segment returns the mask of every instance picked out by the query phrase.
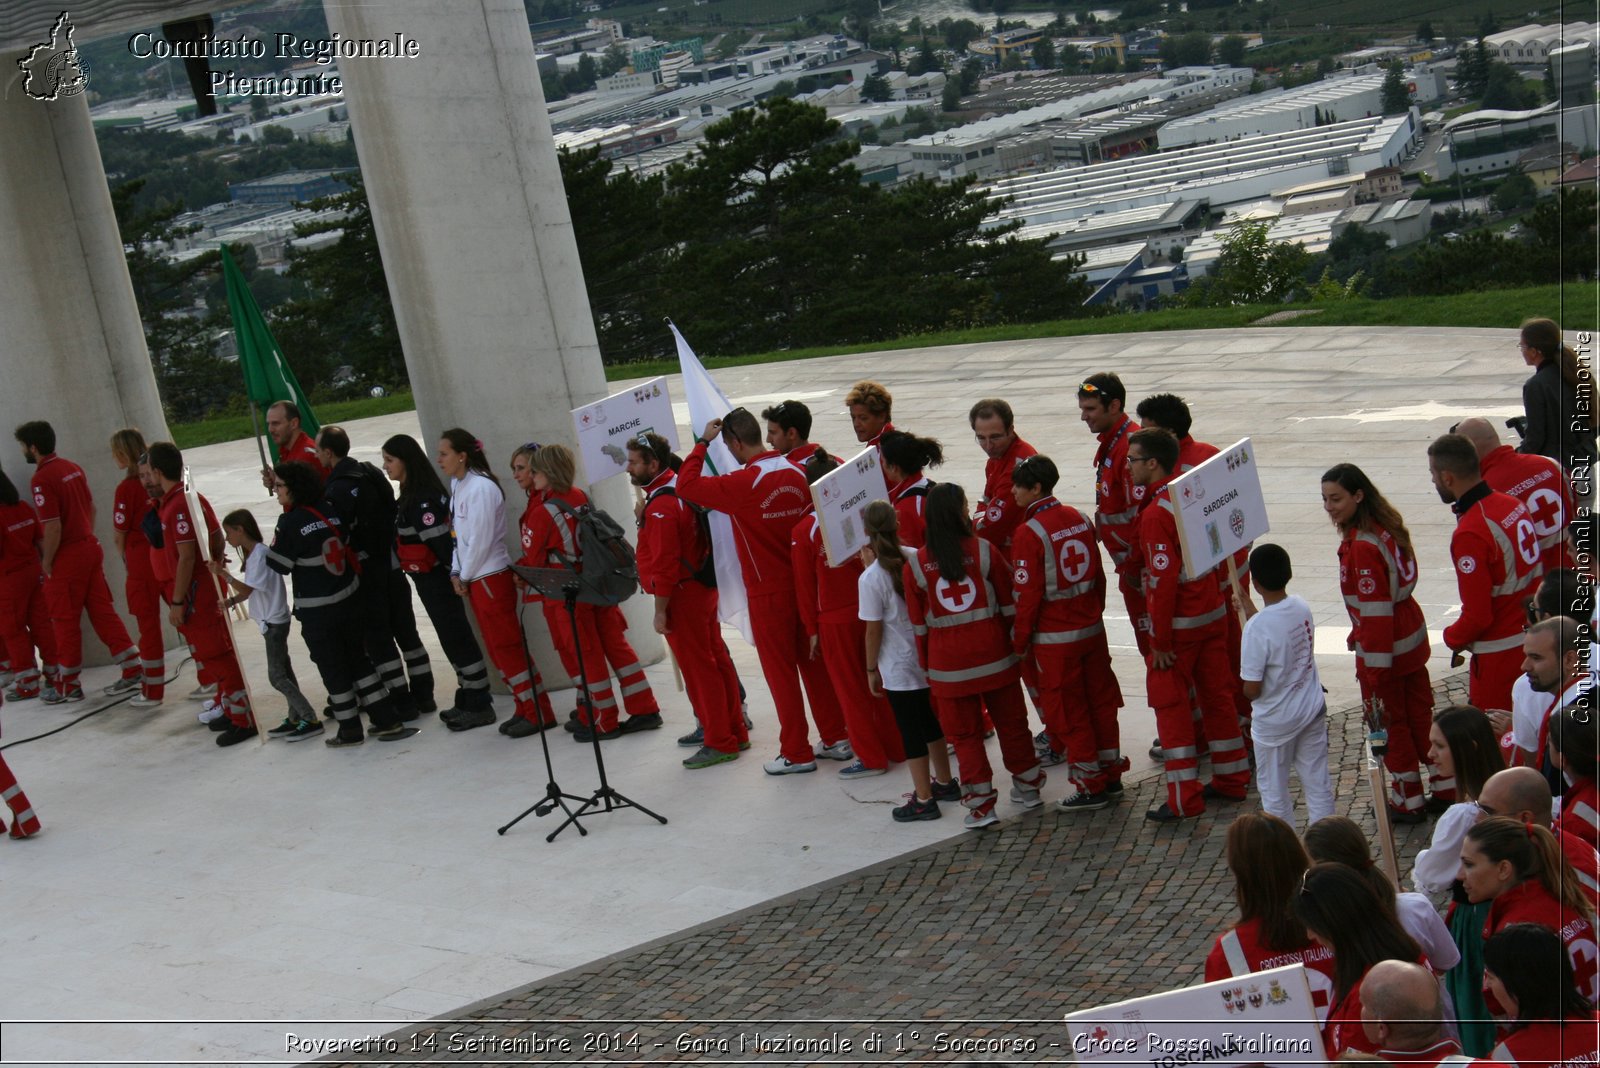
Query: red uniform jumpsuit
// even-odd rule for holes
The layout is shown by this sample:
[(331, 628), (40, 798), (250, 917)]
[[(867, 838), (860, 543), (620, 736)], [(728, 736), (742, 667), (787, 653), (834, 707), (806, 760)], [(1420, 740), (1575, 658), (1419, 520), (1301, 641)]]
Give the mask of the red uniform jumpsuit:
[(1545, 456), (1519, 453), (1510, 445), (1502, 445), (1480, 459), (1481, 475), (1494, 491), (1514, 497), (1525, 505), (1538, 537), (1542, 575), (1555, 570), (1575, 567), (1564, 533), (1572, 513), (1567, 480), (1559, 463)]
[(899, 539), (903, 547), (916, 548), (924, 545), (926, 528), (925, 511), (927, 494), (935, 483), (918, 472), (905, 478), (889, 489), (889, 499), (897, 515)]
[[(1180, 441), (1178, 472), (1183, 474), (1218, 454), (1221, 450), (1211, 444), (1195, 440), (1191, 435), (1185, 435)], [(1225, 615), (1227, 626), (1227, 649), (1234, 678), (1240, 677), (1242, 662), (1242, 625), (1238, 612), (1231, 609)], [(1249, 587), (1249, 555), (1251, 546), (1246, 545), (1234, 554), (1234, 569), (1237, 573), (1240, 586), (1247, 591)], [(1252, 704), (1244, 695), (1241, 681), (1234, 694), (1235, 711), (1243, 724), (1248, 724), (1253, 710)], [(1217, 566), (1218, 579), (1226, 598), (1231, 586), (1228, 566), (1225, 562)]]
[(743, 720), (737, 674), (719, 630), (717, 588), (703, 585), (691, 575), (703, 562), (711, 549), (691, 507), (677, 498), (675, 473), (666, 469), (646, 487), (645, 505), (639, 516), (636, 561), (641, 589), (646, 595), (667, 599), (668, 642), (679, 665), (691, 705), (703, 731), (704, 745), (722, 753), (737, 752), (748, 745), (748, 732)]
[[(2, 753), (0, 753), (0, 797), (11, 811), (13, 819), (9, 834), (11, 838), (20, 839), (36, 834), (42, 829), (29, 801), (6, 762)], [(1, 705), (4, 697), (0, 697)]]
[(116, 610), (102, 569), (103, 551), (93, 532), (93, 501), (84, 471), (75, 464), (52, 454), (39, 459), (30, 485), (41, 525), (54, 521), (60, 524), (60, 541), (43, 587), (55, 637), (61, 669), (60, 689), (64, 693), (81, 688), (79, 680), (82, 663), (82, 638), (79, 623), (85, 611), (98, 638), (104, 643), (125, 679), (140, 678), (139, 654)]
[(1140, 505), (1145, 498), (1144, 487), (1133, 486), (1128, 475), (1127, 454), (1129, 434), (1139, 427), (1126, 416), (1118, 426), (1098, 436), (1099, 445), (1093, 467), (1095, 478), (1095, 526), (1101, 542), (1111, 557), (1141, 655), (1148, 655), (1150, 626), (1141, 585), (1136, 549), (1138, 537)]
[[(171, 603), (183, 606), (184, 621), (176, 627), (188, 643), (198, 663), (218, 685), (220, 705), (236, 727), (251, 728), (255, 726), (242, 669), (232, 643), (229, 625), (217, 588), (217, 581), (208, 571), (198, 549), (197, 531), (182, 486), (173, 486), (159, 502), (167, 573), (175, 575), (179, 560), (178, 547), (184, 543), (197, 546), (188, 589), (172, 588)], [(199, 498), (212, 559), (220, 559), (224, 551), (221, 529), (207, 499)]]
[(1208, 983), (1299, 963), (1304, 964), (1319, 1025), (1325, 1021), (1331, 1006), (1335, 975), (1333, 950), (1310, 940), (1303, 947), (1287, 950), (1273, 950), (1261, 944), (1260, 937), (1260, 921), (1254, 918), (1243, 921), (1219, 937), (1205, 962), (1204, 981)]
[[(1356, 656), (1356, 669), (1363, 700), (1380, 699), (1387, 713), (1388, 743), (1384, 763), (1391, 776), (1390, 807), (1400, 812), (1417, 812), (1423, 808), (1423, 789), (1418, 766), (1426, 762), (1433, 698), (1427, 667), (1430, 650), (1424, 617), (1413, 596), (1419, 570), (1387, 530), (1379, 529), (1373, 532), (1352, 529), (1345, 534), (1338, 548), (1340, 587), (1352, 624), (1350, 637)], [(1440, 777), (1437, 767), (1429, 764), (1429, 786), (1434, 795), (1448, 801), (1454, 798), (1455, 780)]]
[(1536, 880), (1526, 880), (1498, 894), (1492, 901), (1483, 931), (1484, 942), (1505, 927), (1515, 923), (1532, 923), (1541, 925), (1558, 934), (1567, 950), (1572, 966), (1574, 983), (1578, 991), (1593, 1004), (1600, 999), (1600, 963), (1595, 930), (1588, 920), (1555, 898)]
[(792, 533), (791, 554), (799, 613), (809, 640), (817, 640), (821, 657), (842, 706), (847, 733), (857, 759), (867, 768), (887, 768), (888, 762), (905, 760), (904, 746), (891, 708), (883, 695), (872, 695), (865, 672), (865, 623), (859, 619), (858, 580), (863, 570), (858, 558), (853, 554), (837, 568), (828, 566), (819, 521), (809, 508)]
[(1015, 531), (1023, 519), (1023, 509), (1016, 504), (1012, 492), (1012, 476), (1018, 461), (1037, 454), (1037, 449), (1018, 437), (1001, 457), (988, 459), (985, 465), (985, 485), (975, 521), (975, 528), (979, 537), (989, 541), (1009, 558), (1011, 554), (1011, 541)]
[(805, 473), (777, 452), (765, 451), (737, 470), (722, 476), (705, 477), (706, 445), (697, 443), (679, 469), (677, 491), (682, 500), (728, 514), (746, 591), (753, 638), (779, 721), (781, 756), (795, 765), (814, 762), (801, 691), (802, 684), (824, 746), (847, 739), (842, 712), (823, 663), (809, 659), (809, 644), (798, 613), (790, 552), (792, 529), (811, 501)]
[(1012, 634), (1013, 648), (1022, 659), (1033, 661), (1040, 691), (1040, 706), (1053, 750), (1066, 752), (1072, 782), (1083, 792), (1096, 795), (1119, 782), (1128, 765), (1120, 753), (1118, 710), (1124, 701), (1112, 666), (1103, 622), (1106, 580), (1092, 523), (1076, 510), (1050, 495), (1027, 507), (1012, 538), (1016, 611)]
[(1139, 554), (1142, 561), (1144, 597), (1150, 614), (1152, 651), (1174, 652), (1176, 659), (1169, 669), (1156, 670), (1153, 657), (1148, 658), (1148, 698), (1156, 713), (1158, 731), (1164, 750), (1168, 807), (1178, 816), (1194, 816), (1205, 810), (1198, 773), (1198, 752), (1189, 696), (1191, 686), (1199, 700), (1212, 761), (1212, 787), (1222, 795), (1243, 798), (1249, 782), (1249, 765), (1233, 704), (1233, 692), (1237, 682), (1227, 665), (1225, 615), (1228, 609), (1214, 570), (1189, 581), (1181, 577), (1182, 559), (1173, 504), (1164, 482), (1147, 488), (1150, 503), (1140, 515)]
[[(603, 733), (618, 728), (617, 700), (611, 686), (610, 674), (615, 673), (628, 716), (659, 715), (659, 708), (638, 656), (625, 636), (626, 621), (619, 607), (577, 603), (575, 609), (577, 632), (575, 636), (565, 604), (542, 598), (544, 618), (563, 666), (576, 685), (579, 681), (580, 651), (586, 690)], [(562, 512), (552, 501), (557, 499), (574, 509), (590, 504), (588, 496), (575, 486), (563, 493), (551, 493), (532, 499), (521, 520), (522, 566), (557, 569), (571, 564), (582, 571), (576, 518)], [(588, 722), (580, 706), (580, 722)]]
[(40, 672), (34, 657), (36, 646), (42, 659), (45, 679), (53, 685), (57, 684), (58, 662), (54, 631), (46, 608), (39, 552), (40, 529), (33, 506), (21, 500), (15, 505), (0, 505), (0, 639), (15, 679), (15, 697), (20, 700), (35, 698), (41, 693)]
[(930, 552), (919, 551), (905, 564), (904, 581), (907, 609), (940, 723), (959, 760), (964, 805), (980, 818), (992, 812), (996, 800), (991, 767), (984, 744), (983, 712), (987, 709), (999, 738), (1003, 762), (1017, 787), (1036, 792), (1046, 779), (1030, 738), (1019, 676), (1019, 659), (1012, 647), (1009, 619), (1014, 613), (1010, 568), (1003, 555), (986, 541), (974, 537), (963, 540), (964, 576), (956, 583), (943, 578)]
[(1442, 633), (1446, 644), (1451, 650), (1470, 650), (1469, 702), (1482, 710), (1510, 710), (1512, 686), (1522, 670), (1522, 636), (1526, 620), (1524, 602), (1534, 591), (1540, 559), (1537, 533), (1525, 505), (1511, 496), (1493, 492), (1485, 481), (1466, 492), (1452, 507), (1459, 520), (1451, 538), (1451, 550), (1462, 604), (1459, 617)]
[(158, 701), (163, 697), (165, 668), (161, 589), (151, 565), (150, 546), (142, 525), (145, 516), (155, 509), (155, 503), (137, 476), (118, 482), (113, 504), (113, 528), (124, 535), (123, 554), (126, 573), (125, 592), (128, 609), (138, 624), (138, 647), (143, 678), (142, 696)]
[(1520, 1024), (1489, 1054), (1491, 1061), (1514, 1068), (1590, 1068), (1600, 1061), (1600, 1013), (1592, 1013), (1583, 1017), (1561, 1021), (1535, 1020)]

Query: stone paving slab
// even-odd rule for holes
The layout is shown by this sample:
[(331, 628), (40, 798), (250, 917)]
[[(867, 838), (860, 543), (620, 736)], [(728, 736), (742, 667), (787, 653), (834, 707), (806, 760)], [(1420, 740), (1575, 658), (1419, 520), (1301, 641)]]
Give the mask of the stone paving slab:
[[(481, 1064), (824, 1063), (1050, 1063), (1070, 1059), (1060, 1018), (1065, 1013), (1199, 983), (1210, 944), (1236, 916), (1232, 879), (1223, 862), (1226, 829), (1237, 812), (1259, 809), (1255, 792), (1243, 806), (1213, 805), (1201, 818), (1175, 826), (1153, 826), (1142, 815), (1161, 800), (1160, 776), (1146, 776), (1117, 807), (1080, 817), (1063, 816), (1047, 806), (989, 829), (919, 850), (482, 1002), (443, 1021), (383, 1037), (378, 1056), (338, 1062), (348, 1066), (470, 1061)], [(1376, 835), (1363, 758), (1364, 733), (1358, 706), (1332, 715), (1330, 743), (1337, 809)], [(1395, 829), (1403, 876), (1433, 830), (1426, 824)], [(1435, 685), (1435, 707), (1466, 701), (1466, 675), (1458, 672)]]

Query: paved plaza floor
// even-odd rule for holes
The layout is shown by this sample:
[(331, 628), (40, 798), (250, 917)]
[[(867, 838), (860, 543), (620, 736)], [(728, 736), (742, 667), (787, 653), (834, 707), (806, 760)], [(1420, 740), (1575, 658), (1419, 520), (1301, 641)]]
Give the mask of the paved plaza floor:
[[(887, 814), (910, 784), (903, 773), (845, 783), (826, 762), (816, 775), (767, 778), (759, 761), (776, 753), (776, 725), (752, 651), (728, 633), (756, 722), (754, 750), (735, 764), (686, 773), (673, 740), (693, 719), (665, 661), (648, 669), (668, 727), (606, 744), (607, 767), (619, 788), (671, 818), (667, 827), (623, 810), (545, 844), (551, 821), (530, 818), (502, 838), (494, 830), (544, 791), (539, 742), (481, 730), (455, 735), (433, 724), (412, 740), (343, 751), (279, 743), (218, 750), (183, 696), (194, 684), (186, 667), (163, 708), (143, 713), (120, 703), (59, 733), (17, 746), (95, 708), (7, 705), (3, 745), (47, 829), (36, 840), (0, 843), (0, 952), (11, 980), (0, 1006), (0, 1056), (6, 1061), (301, 1062), (285, 1034), (334, 1039), (384, 1034), (418, 1021), (479, 1013), (598, 1021), (605, 1016), (883, 1018), (931, 1013), (974, 1021), (1108, 1000), (1196, 979), (1197, 955), (1229, 913), (1220, 871), (1220, 820), (1171, 830), (1143, 824), (1156, 770), (1142, 754), (1154, 734), (1128, 624), (1114, 595), (1106, 619), (1125, 695), (1124, 745), (1143, 784), (1122, 807), (1064, 828), (1053, 812), (1022, 815), (1002, 801), (999, 830), (968, 836), (953, 812), (938, 822), (896, 826)], [(896, 425), (943, 440), (950, 460), (931, 475), (980, 489), (983, 458), (965, 425), (968, 406), (983, 395), (1010, 399), (1022, 435), (1059, 463), (1062, 499), (1088, 508), (1093, 440), (1076, 418), (1075, 384), (1088, 371), (1118, 370), (1133, 397), (1170, 389), (1189, 399), (1197, 437), (1221, 445), (1253, 437), (1277, 540), (1296, 560), (1295, 590), (1316, 610), (1319, 660), (1334, 709), (1357, 700), (1335, 575), (1335, 537), (1319, 507), (1318, 475), (1339, 460), (1360, 463), (1404, 513), (1420, 552), (1419, 599), (1436, 633), (1457, 611), (1447, 547), (1452, 518), (1427, 481), (1425, 445), (1460, 417), (1517, 415), (1523, 370), (1512, 330), (1270, 328), (991, 343), (732, 368), (714, 374), (733, 402), (751, 407), (797, 397), (817, 413), (812, 439), (848, 455), (852, 441), (841, 398), (856, 379), (874, 377), (894, 392)], [(274, 515), (255, 478), (255, 445), (246, 441), (191, 450), (187, 458), (214, 505)], [(252, 623), (236, 627), (264, 719), (282, 715)], [(551, 738), (558, 777), (575, 794), (594, 786), (591, 753), (563, 736)], [(347, 424), (359, 458), (372, 458), (384, 436), (418, 426), (408, 413)], [(297, 638), (290, 643), (312, 701), (322, 694)], [(1339, 800), (1361, 814), (1366, 802), (1352, 785)], [(1052, 776), (1047, 801), (1068, 792), (1064, 775)], [(1434, 678), (1449, 674), (1435, 642)], [(561, 984), (503, 994), (560, 975)], [(571, 970), (612, 959), (569, 982)]]

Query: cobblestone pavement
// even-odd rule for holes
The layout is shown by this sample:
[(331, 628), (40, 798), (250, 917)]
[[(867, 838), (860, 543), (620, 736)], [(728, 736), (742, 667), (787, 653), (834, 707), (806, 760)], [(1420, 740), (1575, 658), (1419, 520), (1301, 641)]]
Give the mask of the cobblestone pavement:
[[(1198, 983), (1211, 942), (1235, 916), (1231, 880), (1222, 861), (1226, 828), (1239, 807), (1213, 805), (1202, 818), (1173, 827), (1149, 824), (1142, 814), (1160, 800), (1160, 772), (1149, 768), (1115, 808), (1074, 818), (1050, 808), (1010, 815), (999, 827), (909, 854), (548, 979), (465, 1010), (455, 1019), (393, 1034), (365, 1065), (470, 1060), (479, 1063), (914, 1063), (1028, 1064), (1067, 1060), (1060, 1015), (1083, 1008)], [(1376, 833), (1363, 766), (1359, 709), (1334, 715), (1331, 748), (1338, 810)], [(1432, 832), (1427, 824), (1396, 829), (1402, 874)], [(1466, 701), (1464, 673), (1435, 685), (1436, 705)]]

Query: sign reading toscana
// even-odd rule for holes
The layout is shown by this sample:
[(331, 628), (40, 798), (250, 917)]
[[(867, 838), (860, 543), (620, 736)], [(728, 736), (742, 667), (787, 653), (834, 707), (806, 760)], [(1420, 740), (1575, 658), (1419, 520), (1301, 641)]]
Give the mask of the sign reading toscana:
[(1304, 964), (1296, 964), (1068, 1014), (1065, 1018), (1071, 1050), (1079, 1063), (1112, 1063), (1167, 1068), (1203, 1066), (1273, 1066), (1324, 1061), (1324, 1048)]

